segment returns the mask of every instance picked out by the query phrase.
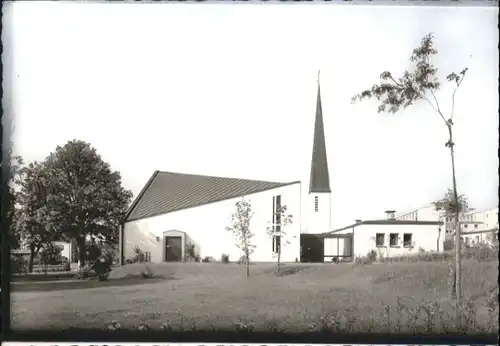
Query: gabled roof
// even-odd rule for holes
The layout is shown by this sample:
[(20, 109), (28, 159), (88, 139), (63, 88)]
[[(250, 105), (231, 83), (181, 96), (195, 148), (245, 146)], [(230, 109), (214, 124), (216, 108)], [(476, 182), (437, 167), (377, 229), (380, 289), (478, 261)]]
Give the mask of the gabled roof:
[(125, 222), (151, 217), (203, 205), (228, 199), (235, 198), (284, 186), (299, 183), (298, 181), (286, 183), (272, 182), (243, 179), (218, 177), (179, 173), (156, 171), (152, 176), (130, 207), (124, 219)]
[(310, 182), (309, 193), (320, 193), (324, 192), (331, 193), (330, 185), (328, 165), (323, 121), (322, 110), (320, 86), (318, 81), (318, 87), (316, 111), (314, 131), (313, 146), (312, 157), (311, 161)]

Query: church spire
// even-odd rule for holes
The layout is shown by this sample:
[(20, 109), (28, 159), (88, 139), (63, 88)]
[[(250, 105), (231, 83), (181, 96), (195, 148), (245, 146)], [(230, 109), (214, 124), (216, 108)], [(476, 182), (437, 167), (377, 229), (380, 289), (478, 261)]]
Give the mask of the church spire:
[(314, 130), (313, 147), (311, 163), (310, 182), (309, 193), (331, 193), (327, 158), (325, 138), (322, 112), (321, 95), (320, 89), (319, 70), (318, 72), (318, 86), (316, 110), (315, 123)]

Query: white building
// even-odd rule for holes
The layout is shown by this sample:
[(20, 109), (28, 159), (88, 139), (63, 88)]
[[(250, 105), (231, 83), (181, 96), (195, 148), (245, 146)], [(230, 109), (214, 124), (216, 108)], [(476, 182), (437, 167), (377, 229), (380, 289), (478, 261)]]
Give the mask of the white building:
[[(444, 242), (444, 236), (441, 230), (443, 223), (436, 220), (432, 221), (428, 220), (404, 219), (399, 219), (394, 216), (394, 211), (386, 211), (387, 217), (384, 219), (363, 221), (358, 219), (354, 224), (332, 231), (331, 235), (350, 235), (352, 242), (352, 253), (354, 257), (365, 256), (372, 250), (385, 257), (404, 255), (422, 250), (427, 251), (442, 251)], [(413, 217), (418, 218), (418, 216), (413, 215)]]
[[(284, 183), (206, 176), (188, 174), (156, 171), (130, 207), (120, 228), (120, 263), (125, 264), (128, 259), (134, 256), (134, 248), (139, 247), (152, 262), (181, 261), (186, 260), (186, 247), (192, 244), (199, 256), (220, 259), (223, 254), (228, 254), (231, 261), (238, 260), (243, 253), (236, 247), (233, 235), (226, 230), (232, 213), (236, 211), (235, 203), (243, 198), (251, 202), (253, 214), (251, 230), (254, 235), (253, 242), (256, 247), (251, 259), (256, 262), (274, 261), (277, 246), (281, 246), (281, 259), (285, 262), (303, 260), (324, 261), (324, 246), (320, 234), (330, 231), (331, 196), (321, 102), (320, 88), (318, 84), (314, 133), (309, 190), (308, 196), (302, 201), (300, 181)], [(293, 223), (281, 231), (286, 232), (286, 241), (278, 238), (272, 239), (267, 233), (268, 225), (273, 224), (277, 208), (281, 206), (287, 205), (287, 213), (293, 214)], [(309, 213), (309, 225), (302, 225), (302, 216), (304, 212)]]
[(498, 207), (497, 207), (479, 211), (473, 211), (464, 216), (465, 221), (462, 225), (461, 231), (462, 231), (461, 235), (467, 245), (472, 245), (480, 243), (492, 243), (492, 237), (498, 237), (499, 223), (499, 214)]

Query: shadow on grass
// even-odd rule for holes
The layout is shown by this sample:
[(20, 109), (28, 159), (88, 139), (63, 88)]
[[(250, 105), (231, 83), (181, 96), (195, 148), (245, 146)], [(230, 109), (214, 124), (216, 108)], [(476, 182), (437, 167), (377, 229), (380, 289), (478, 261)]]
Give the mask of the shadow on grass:
[[(67, 330), (57, 330), (57, 340), (61, 342), (78, 340), (82, 342), (92, 342), (96, 340), (103, 342), (110, 342), (127, 340), (137, 342), (200, 342), (204, 343), (213, 342), (226, 342), (243, 343), (247, 342), (260, 343), (341, 343), (345, 344), (364, 343), (429, 344), (489, 344), (498, 341), (495, 334), (475, 334), (471, 335), (457, 334), (425, 334), (419, 335), (405, 334), (359, 333), (346, 334), (342, 333), (323, 333), (319, 332), (291, 333), (251, 332), (219, 331), (187, 331), (183, 332), (167, 331), (108, 331), (92, 329), (69, 329)], [(7, 336), (10, 341), (54, 341), (54, 331), (19, 332), (11, 331)]]
[(105, 287), (128, 286), (147, 284), (152, 284), (168, 280), (177, 280), (173, 277), (156, 277), (147, 279), (136, 276), (129, 276), (129, 277), (110, 279), (106, 281), (100, 281), (94, 278), (92, 279), (82, 280), (60, 281), (63, 279), (44, 282), (34, 282), (30, 281), (20, 282), (13, 282), (11, 285), (11, 292), (40, 292), (64, 290), (83, 289)]
[(18, 282), (33, 282), (31, 281), (39, 282), (63, 280), (69, 280), (74, 278), (75, 272), (60, 272), (58, 273), (47, 273), (46, 275), (42, 273), (29, 274), (25, 274), (21, 275), (17, 274), (11, 276), (11, 282), (17, 283)]

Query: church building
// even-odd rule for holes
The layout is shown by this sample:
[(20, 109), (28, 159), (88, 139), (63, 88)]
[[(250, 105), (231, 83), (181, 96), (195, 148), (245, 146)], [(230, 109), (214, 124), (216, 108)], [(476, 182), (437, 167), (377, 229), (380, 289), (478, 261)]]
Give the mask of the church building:
[[(236, 246), (237, 240), (226, 228), (229, 224), (231, 216), (236, 210), (235, 204), (243, 198), (251, 202), (252, 212), (251, 230), (254, 235), (252, 243), (256, 246), (250, 260), (254, 262), (274, 262), (277, 250), (281, 246), (281, 261), (286, 262), (304, 261), (309, 262), (324, 262), (330, 246), (339, 254), (339, 236), (343, 239), (349, 237), (336, 235), (336, 245), (324, 239), (324, 235), (331, 231), (331, 192), (322, 111), (320, 87), (318, 83), (316, 110), (309, 187), (307, 196), (303, 196), (301, 182), (275, 182), (157, 171), (152, 176), (130, 207), (120, 228), (120, 263), (124, 264), (133, 257), (136, 249), (140, 249), (151, 262), (176, 262), (189, 260), (194, 252), (202, 258), (211, 257), (220, 261), (222, 254), (229, 255), (229, 260), (233, 262), (241, 259), (242, 253)], [(278, 208), (286, 205), (288, 213), (293, 216), (293, 222), (281, 230), (286, 233), (282, 238), (269, 236), (267, 230), (270, 225), (276, 224), (275, 215)], [(308, 225), (304, 224), (302, 216), (308, 214)]]

